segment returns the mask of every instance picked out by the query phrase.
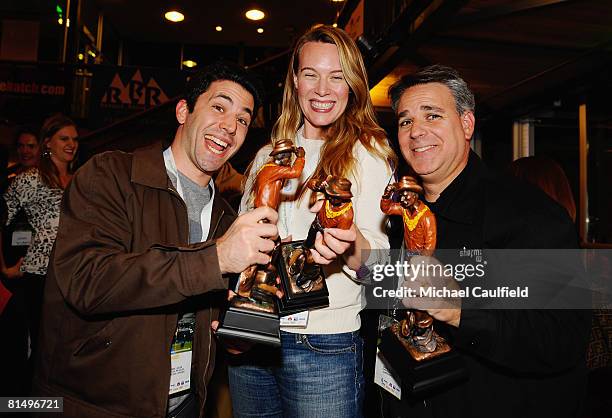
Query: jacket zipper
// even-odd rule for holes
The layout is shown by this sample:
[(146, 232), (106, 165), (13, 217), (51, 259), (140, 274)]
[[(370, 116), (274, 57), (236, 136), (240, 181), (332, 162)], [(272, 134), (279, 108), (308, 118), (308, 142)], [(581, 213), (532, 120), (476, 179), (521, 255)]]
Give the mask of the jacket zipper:
[[(209, 339), (207, 356), (207, 360), (203, 375), (203, 379), (202, 384), (204, 391), (204, 398), (202, 401), (202, 407), (199, 414), (201, 417), (207, 396), (207, 390), (206, 377), (208, 370), (210, 362), (212, 342), (212, 331), (210, 327), (208, 327), (208, 333)], [(214, 237), (219, 226), (222, 218), (224, 215), (224, 210), (221, 211), (220, 215), (213, 229), (212, 233), (208, 234), (211, 238)], [(209, 318), (212, 322), (212, 309), (213, 308), (209, 307)]]
[(214, 237), (219, 226), (222, 218), (224, 215), (225, 211), (222, 209), (218, 219), (213, 229), (211, 234), (209, 234), (210, 237)]

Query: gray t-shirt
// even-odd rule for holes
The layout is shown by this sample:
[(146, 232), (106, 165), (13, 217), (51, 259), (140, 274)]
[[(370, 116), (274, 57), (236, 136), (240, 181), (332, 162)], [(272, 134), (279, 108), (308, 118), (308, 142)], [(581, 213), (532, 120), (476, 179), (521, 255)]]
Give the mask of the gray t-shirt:
[[(205, 186), (201, 186), (190, 179), (179, 171), (178, 174), (181, 183), (183, 194), (183, 198), (187, 206), (189, 221), (190, 239), (190, 243), (194, 243), (201, 242), (208, 237), (202, 237), (201, 222), (201, 214), (204, 207), (210, 202), (211, 194), (210, 185)], [(172, 183), (177, 187), (176, 186), (175, 182)]]

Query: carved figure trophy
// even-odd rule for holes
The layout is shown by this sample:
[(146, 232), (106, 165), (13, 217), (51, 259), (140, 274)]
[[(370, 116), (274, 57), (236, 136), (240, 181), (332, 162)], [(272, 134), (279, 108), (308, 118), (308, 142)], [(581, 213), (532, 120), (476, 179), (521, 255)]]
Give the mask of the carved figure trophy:
[[(418, 394), (455, 381), (464, 377), (465, 369), (460, 357), (452, 349), (447, 340), (436, 331), (434, 319), (425, 311), (396, 309), (393, 313), (395, 321), (383, 332), (380, 347), (384, 357), (400, 375), (402, 380), (402, 388), (413, 394)], [(398, 183), (390, 184), (385, 190), (380, 203), (381, 209), (386, 215), (398, 215), (402, 217), (404, 228), (404, 245), (408, 257), (418, 255), (431, 256), (435, 252), (437, 228), (435, 215), (418, 197), (424, 191), (413, 176), (403, 176)], [(399, 193), (399, 203), (391, 201), (394, 192)]]
[(311, 225), (306, 240), (282, 244), (280, 248), (280, 256), (277, 264), (284, 296), (280, 299), (280, 312), (286, 314), (329, 306), (328, 291), (322, 268), (313, 261), (310, 250), (314, 245), (317, 232), (322, 232), (326, 228), (334, 228), (347, 229), (351, 227), (354, 214), (352, 204), (351, 182), (347, 179), (328, 175), (326, 179), (311, 179), (307, 185), (313, 192), (320, 193), (324, 196), (324, 202)]
[[(217, 332), (220, 335), (232, 336), (275, 345), (280, 345), (279, 325), (276, 291), (278, 290), (276, 283), (277, 273), (275, 265), (278, 254), (278, 243), (271, 255), (271, 261), (267, 266), (255, 265), (248, 268), (240, 274), (235, 290), (236, 296), (230, 301), (230, 305), (225, 313)], [(260, 168), (255, 177), (252, 190), (254, 207), (267, 206), (277, 210), (280, 202), (280, 193), (285, 180), (300, 177), (305, 161), (305, 153), (302, 147), (296, 148), (291, 140), (286, 139), (277, 140), (270, 154), (271, 160)], [(296, 154), (296, 161), (291, 165), (292, 154)]]

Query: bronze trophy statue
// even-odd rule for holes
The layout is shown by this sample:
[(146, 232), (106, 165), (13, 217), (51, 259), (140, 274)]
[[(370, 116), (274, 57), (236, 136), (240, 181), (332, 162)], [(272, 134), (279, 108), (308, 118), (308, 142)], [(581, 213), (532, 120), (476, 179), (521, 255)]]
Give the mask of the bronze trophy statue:
[[(280, 193), (286, 179), (298, 178), (301, 174), (305, 163), (305, 153), (302, 147), (296, 148), (290, 139), (282, 139), (275, 142), (273, 149), (269, 155), (273, 159), (260, 168), (255, 179), (252, 192), (254, 197), (254, 207), (258, 207), (267, 206), (277, 210), (280, 202)], [(291, 165), (292, 153), (296, 153), (296, 159), (292, 167)]]
[[(393, 314), (395, 320), (382, 334), (380, 349), (390, 364), (401, 376), (404, 388), (413, 394), (418, 394), (464, 377), (465, 369), (461, 360), (448, 343), (434, 328), (435, 321), (427, 312), (419, 310), (401, 310), (396, 309)], [(385, 189), (380, 205), (382, 211), (388, 215), (398, 215), (402, 217), (404, 228), (404, 244), (408, 256), (423, 255), (432, 257), (436, 246), (436, 222), (435, 215), (418, 197), (424, 191), (413, 176), (403, 176), (399, 182), (391, 184)], [(391, 198), (395, 191), (399, 194), (399, 203), (393, 202)]]
[(329, 302), (327, 287), (322, 267), (313, 262), (310, 251), (314, 246), (317, 232), (323, 232), (325, 228), (334, 228), (347, 229), (351, 227), (354, 215), (352, 204), (351, 182), (347, 179), (334, 176), (327, 176), (325, 180), (317, 179), (311, 179), (307, 185), (314, 192), (323, 194), (324, 202), (311, 225), (306, 239), (281, 245), (278, 261), (278, 269), (284, 294), (280, 301), (280, 308), (282, 315), (309, 309), (314, 309), (328, 306)]
[[(275, 345), (280, 345), (279, 325), (276, 291), (278, 290), (276, 283), (277, 273), (275, 265), (278, 254), (278, 243), (271, 256), (271, 261), (267, 266), (255, 265), (248, 268), (240, 274), (235, 291), (236, 295), (231, 299), (229, 308), (225, 313), (217, 332), (220, 335), (234, 336)], [(254, 207), (267, 206), (277, 210), (280, 202), (280, 193), (286, 179), (300, 177), (305, 161), (305, 153), (302, 147), (296, 148), (291, 140), (286, 139), (277, 140), (270, 154), (271, 160), (260, 168), (256, 175), (252, 190)], [(296, 154), (296, 161), (291, 165), (292, 154)]]

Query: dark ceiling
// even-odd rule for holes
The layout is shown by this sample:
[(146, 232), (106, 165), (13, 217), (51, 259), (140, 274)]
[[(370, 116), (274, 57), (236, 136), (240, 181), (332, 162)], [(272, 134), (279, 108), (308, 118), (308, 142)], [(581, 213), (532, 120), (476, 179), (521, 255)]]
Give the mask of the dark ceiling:
[[(612, 0), (365, 0), (364, 33), (379, 52), (368, 59), (368, 70), (375, 104), (380, 108), (388, 108), (387, 88), (401, 75), (431, 63), (440, 63), (456, 67), (476, 91), (480, 107), (496, 112), (511, 104), (522, 106), (521, 101), (549, 89), (563, 91), (572, 79), (589, 82), (592, 73), (605, 74), (612, 54)], [(287, 49), (295, 38), (314, 23), (333, 23), (341, 9), (340, 26), (348, 21), (358, 1), (304, 0), (80, 0), (83, 22), (94, 35), (99, 11), (104, 13), (104, 42), (102, 51), (109, 64), (118, 62), (119, 41), (127, 41), (122, 45), (123, 65), (178, 68), (181, 57), (193, 59), (202, 64), (221, 57), (250, 65), (256, 63), (272, 87), (281, 84), (286, 70), (286, 58), (278, 53)], [(59, 33), (54, 4), (65, 4), (66, 0), (0, 0), (0, 17), (46, 20)], [(163, 13), (173, 4), (187, 16), (184, 22), (172, 24), (163, 19)], [(243, 13), (256, 4), (268, 15), (260, 22), (248, 21)], [(41, 49), (60, 45), (61, 37), (47, 42), (41, 35)], [(214, 31), (217, 25), (223, 26), (223, 32)], [(57, 56), (56, 51), (50, 51), (50, 60)], [(262, 35), (256, 32), (257, 27), (264, 27)]]
[[(94, 0), (105, 15), (105, 23), (111, 26), (120, 38), (136, 41), (171, 43), (229, 45), (243, 44), (247, 46), (288, 47), (295, 37), (312, 25), (318, 23), (333, 23), (337, 13), (344, 3), (327, 0), (309, 0), (305, 1), (273, 0), (246, 1), (242, 0), (179, 0), (175, 1), (161, 0)], [(178, 7), (185, 16), (185, 21), (178, 23), (170, 23), (163, 18), (163, 13), (172, 5)], [(263, 20), (255, 22), (245, 18), (244, 13), (250, 8), (256, 5), (267, 14)], [(261, 35), (255, 31), (260, 26), (265, 30)], [(214, 29), (217, 25), (224, 27), (220, 33)]]
[(396, 30), (400, 33), (397, 42), (387, 43), (369, 69), (372, 84), (380, 83), (375, 90), (380, 90), (376, 104), (382, 107), (388, 106), (385, 89), (399, 77), (426, 65), (440, 63), (454, 67), (461, 73), (475, 91), (480, 108), (498, 112), (510, 104), (523, 106), (523, 101), (546, 92), (546, 96), (562, 95), (576, 83), (589, 84), (593, 73), (602, 74), (609, 70), (607, 58), (612, 50), (612, 1), (608, 0), (450, 0), (443, 2), (429, 2), (425, 23), (416, 28), (406, 23)]

